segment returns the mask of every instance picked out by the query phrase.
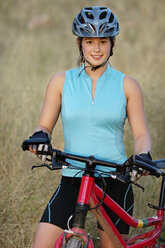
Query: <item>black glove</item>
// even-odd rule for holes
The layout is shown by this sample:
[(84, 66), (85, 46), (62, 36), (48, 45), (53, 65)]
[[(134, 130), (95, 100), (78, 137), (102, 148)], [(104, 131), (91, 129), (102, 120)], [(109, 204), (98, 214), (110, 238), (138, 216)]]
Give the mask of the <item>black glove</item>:
[(146, 153), (142, 153), (137, 156), (139, 156), (146, 160), (151, 161), (152, 161), (152, 158), (150, 152)]
[[(32, 145), (32, 150), (36, 152), (37, 154), (40, 150), (40, 152), (42, 151), (47, 152), (48, 150), (49, 145), (50, 147), (50, 140), (47, 133), (43, 131), (39, 131), (35, 132), (31, 137), (28, 138), (32, 140), (34, 139), (34, 140), (38, 139), (36, 140), (41, 140), (41, 144)], [(42, 155), (36, 155), (44, 162), (46, 159), (47, 155), (43, 154), (45, 155), (40, 154)]]
[[(146, 174), (147, 171), (142, 168), (136, 167), (138, 166), (133, 166), (133, 169), (131, 175), (131, 181), (133, 182), (138, 180), (141, 176)], [(149, 152), (147, 153), (142, 153), (137, 155), (139, 156), (143, 159), (148, 161), (152, 161), (152, 158)]]

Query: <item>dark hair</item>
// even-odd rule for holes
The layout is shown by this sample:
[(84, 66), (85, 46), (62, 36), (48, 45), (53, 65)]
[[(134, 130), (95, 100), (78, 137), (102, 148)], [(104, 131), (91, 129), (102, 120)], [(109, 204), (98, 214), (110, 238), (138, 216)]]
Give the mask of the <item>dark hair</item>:
[[(79, 66), (83, 63), (85, 62), (85, 61), (82, 49), (82, 39), (84, 38), (81, 37), (76, 38), (78, 39), (79, 43), (79, 48), (80, 56), (78, 58), (77, 62), (77, 66)], [(113, 55), (114, 41), (115, 38), (113, 37), (109, 37), (111, 43), (111, 47), (110, 56), (109, 57)]]

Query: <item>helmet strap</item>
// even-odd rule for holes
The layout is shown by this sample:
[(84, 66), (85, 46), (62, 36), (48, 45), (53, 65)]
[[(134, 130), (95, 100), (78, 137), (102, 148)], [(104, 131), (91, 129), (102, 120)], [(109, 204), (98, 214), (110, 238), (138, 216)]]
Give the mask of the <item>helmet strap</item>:
[(103, 63), (99, 65), (95, 66), (93, 66), (88, 60), (84, 60), (90, 65), (91, 68), (91, 71), (95, 71), (101, 67), (103, 67), (107, 62), (109, 58), (108, 56), (108, 59)]
[(80, 76), (83, 70), (84, 70), (89, 67), (91, 67), (91, 71), (95, 71), (106, 64), (109, 59), (110, 55), (107, 60), (103, 63), (97, 66), (93, 66), (87, 59), (86, 61), (89, 65), (83, 67), (78, 76)]

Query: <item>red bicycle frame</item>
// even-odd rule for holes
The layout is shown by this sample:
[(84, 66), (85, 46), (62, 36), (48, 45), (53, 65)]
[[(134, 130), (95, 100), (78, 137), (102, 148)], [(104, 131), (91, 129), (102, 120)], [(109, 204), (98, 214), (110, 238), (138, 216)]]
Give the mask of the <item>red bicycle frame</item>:
[[(85, 205), (90, 207), (90, 211), (95, 215), (98, 221), (101, 225), (113, 243), (115, 248), (121, 247), (124, 248), (134, 248), (151, 247), (155, 247), (156, 243), (156, 239), (160, 238), (162, 224), (163, 220), (164, 212), (163, 210), (157, 210), (157, 217), (151, 217), (139, 220), (131, 216), (122, 208), (110, 197), (106, 194), (103, 200), (104, 203), (123, 220), (130, 226), (137, 228), (141, 228), (150, 226), (154, 226), (153, 230), (144, 233), (131, 238), (129, 240), (125, 241), (117, 229), (112, 221), (107, 214), (102, 205), (95, 208), (95, 206), (99, 205), (99, 200), (103, 199), (103, 192), (99, 186), (94, 182), (94, 178), (88, 175), (84, 175), (82, 178), (79, 194), (77, 201), (77, 205), (81, 205), (81, 206)], [(67, 238), (78, 233), (80, 235), (85, 232), (81, 228), (77, 228), (73, 227), (72, 229), (73, 233), (66, 234), (66, 238)], [(62, 234), (56, 243), (55, 248), (60, 247), (64, 234)], [(90, 240), (88, 247), (93, 247)], [(165, 248), (165, 244), (160, 247)], [(83, 237), (86, 242), (85, 235), (83, 236)], [(140, 241), (137, 243), (135, 242)]]
[[(32, 168), (45, 166), (51, 170), (65, 168), (72, 166), (66, 162), (65, 159), (71, 159), (82, 162), (86, 164), (81, 182), (78, 199), (77, 200), (76, 211), (73, 224), (73, 228), (70, 230), (66, 230), (58, 239), (55, 245), (56, 248), (66, 247), (64, 242), (75, 236), (81, 237), (84, 243), (86, 248), (93, 248), (93, 243), (88, 234), (86, 234), (84, 230), (86, 217), (88, 210), (93, 212), (99, 222), (111, 240), (115, 247), (129, 248), (156, 247), (157, 240), (160, 236), (165, 208), (165, 173), (161, 169), (165, 168), (165, 160), (157, 160), (151, 162), (144, 160), (137, 155), (133, 156), (122, 165), (108, 162), (107, 161), (99, 160), (91, 156), (87, 157), (65, 153), (49, 147), (47, 154), (51, 156), (51, 166), (44, 164), (37, 166), (33, 166)], [(135, 165), (148, 171), (155, 176), (162, 176), (162, 182), (159, 201), (159, 205), (157, 206), (150, 205), (150, 207), (157, 209), (157, 213), (156, 217), (151, 217), (139, 220), (131, 216), (111, 198), (103, 192), (99, 186), (95, 184), (95, 179), (94, 174), (96, 165), (100, 165), (109, 167), (116, 168), (116, 171), (124, 172), (128, 168)], [(138, 228), (153, 226), (153, 230), (145, 232), (144, 233), (131, 238), (129, 240), (125, 241), (104, 209), (101, 203), (103, 202), (126, 223), (130, 226)], [(22, 145), (22, 150), (29, 150), (29, 145), (36, 144), (41, 144), (41, 140), (36, 138), (33, 142), (29, 139), (24, 141)], [(158, 247), (165, 248), (165, 244)]]

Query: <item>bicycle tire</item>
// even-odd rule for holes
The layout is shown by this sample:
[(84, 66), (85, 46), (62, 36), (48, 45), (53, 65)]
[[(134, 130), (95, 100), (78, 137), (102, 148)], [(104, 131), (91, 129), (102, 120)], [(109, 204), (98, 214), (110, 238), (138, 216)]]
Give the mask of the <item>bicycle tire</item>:
[(74, 238), (70, 239), (67, 243), (67, 246), (65, 247), (70, 248), (83, 248), (83, 245), (82, 241), (76, 238)]

